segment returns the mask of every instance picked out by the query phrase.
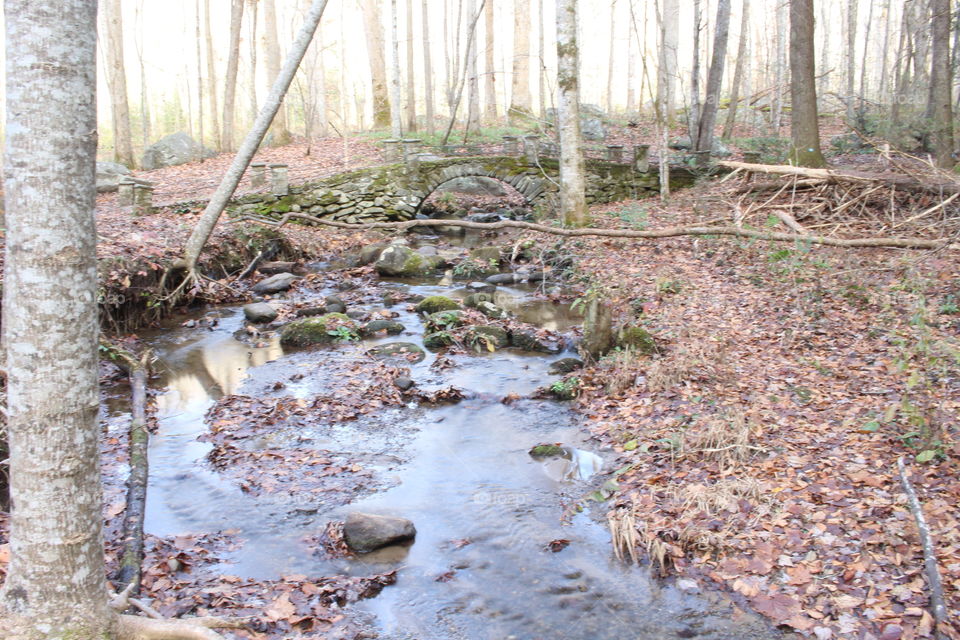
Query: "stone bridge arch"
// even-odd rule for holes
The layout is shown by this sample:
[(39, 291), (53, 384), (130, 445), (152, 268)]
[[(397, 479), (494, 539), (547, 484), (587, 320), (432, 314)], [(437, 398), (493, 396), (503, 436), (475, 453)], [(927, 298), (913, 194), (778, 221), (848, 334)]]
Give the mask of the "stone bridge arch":
[[(347, 172), (290, 188), (289, 195), (251, 194), (234, 201), (233, 212), (275, 216), (294, 211), (348, 223), (362, 223), (409, 220), (415, 217), (426, 198), (441, 185), (453, 179), (467, 177), (485, 177), (499, 180), (513, 187), (537, 210), (549, 212), (555, 204), (558, 190), (559, 162), (551, 158), (543, 158), (535, 164), (528, 163), (522, 156), (474, 156), (446, 158), (419, 162), (414, 168), (402, 163), (383, 165)], [(587, 203), (611, 202), (650, 195), (659, 191), (659, 176), (655, 167), (645, 172), (637, 172), (632, 165), (587, 159)], [(693, 176), (689, 171), (679, 167), (671, 169), (671, 187), (675, 188), (692, 182)]]

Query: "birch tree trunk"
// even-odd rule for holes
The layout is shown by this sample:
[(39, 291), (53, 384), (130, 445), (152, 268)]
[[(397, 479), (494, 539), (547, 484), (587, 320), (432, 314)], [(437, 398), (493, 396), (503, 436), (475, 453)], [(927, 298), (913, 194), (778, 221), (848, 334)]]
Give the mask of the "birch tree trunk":
[(952, 83), (949, 46), (951, 13), (950, 8), (950, 0), (930, 0), (932, 39), (931, 98), (933, 130), (932, 134), (937, 166), (946, 169), (955, 165), (952, 157), (954, 140), (952, 116)]
[(223, 120), (222, 124), (221, 143), (224, 151), (234, 151), (234, 126), (236, 95), (236, 88), (238, 71), (241, 29), (244, 4), (243, 0), (231, 0), (230, 42), (224, 88)]
[(493, 124), (497, 119), (497, 109), (495, 75), (495, 27), (494, 2), (490, 0), (484, 4), (485, 18), (485, 65), (484, 88), (484, 119)]
[(776, 32), (775, 73), (773, 100), (771, 107), (771, 124), (774, 135), (779, 136), (779, 132), (782, 125), (783, 99), (783, 94), (787, 80), (787, 26), (786, 5), (778, 2), (775, 7)]
[(792, 138), (791, 163), (799, 166), (810, 167), (825, 167), (826, 163), (820, 148), (816, 89), (814, 40), (815, 34), (813, 0), (790, 0), (790, 20), (791, 114), (791, 132)]
[(8, 107), (6, 118), (6, 238), (2, 328), (6, 367), (12, 510), (8, 573), (0, 598), (5, 637), (99, 639), (113, 636), (116, 618), (109, 609), (105, 576), (98, 441), (98, 334), (95, 208), (97, 0), (5, 0), (6, 95)]
[(634, 82), (635, 78), (635, 60), (633, 48), (634, 44), (634, 40), (633, 35), (636, 30), (636, 23), (635, 12), (633, 4), (634, 0), (629, 0), (629, 15), (630, 19), (627, 29), (627, 49), (626, 53), (627, 57), (626, 84), (626, 111), (629, 113), (636, 109), (637, 113), (641, 111), (640, 106), (636, 104), (636, 99)]
[(406, 96), (407, 130), (412, 133), (417, 130), (415, 79), (414, 67), (415, 63), (414, 53), (413, 18), (413, 0), (406, 0), (406, 63), (407, 61)]
[(679, 0), (663, 0), (663, 12), (661, 20), (661, 36), (657, 74), (657, 95), (658, 111), (665, 124), (672, 125), (676, 118), (676, 86), (678, 67), (679, 19)]
[(280, 107), (283, 99), (310, 44), (327, 4), (327, 0), (314, 0), (310, 10), (296, 38), (292, 44), (280, 74), (274, 81), (263, 108), (246, 136), (216, 191), (212, 196), (186, 243), (182, 260), (173, 265), (173, 269), (186, 269), (191, 275), (195, 272), (201, 251), (257, 150)]
[(546, 76), (547, 76), (545, 52), (545, 38), (544, 34), (545, 30), (544, 5), (545, 0), (537, 0), (538, 48), (538, 89), (539, 115), (542, 120), (546, 120), (547, 99)]
[[(198, 136), (198, 141), (202, 147), (204, 143), (204, 135), (203, 80), (202, 40), (201, 39), (201, 8), (200, 0), (195, 0), (195, 36), (196, 58), (196, 81)], [(202, 162), (204, 158), (202, 152), (198, 146), (196, 159)]]
[(857, 10), (858, 0), (847, 0), (846, 25), (845, 71), (846, 91), (846, 116), (848, 124), (853, 125), (855, 121), (854, 99), (855, 89), (856, 54)]
[(248, 104), (250, 121), (253, 122), (256, 120), (259, 110), (257, 98), (256, 83), (257, 52), (256, 41), (257, 21), (258, 5), (257, 0), (248, 0), (249, 4), (250, 26), (250, 32), (248, 45), (249, 67), (248, 81), (249, 83), (248, 96), (249, 100)]
[(388, 97), (387, 78), (387, 68), (385, 56), (385, 40), (380, 8), (380, 0), (361, 0), (361, 6), (364, 18), (364, 26), (371, 77), (373, 106), (373, 127), (378, 128), (392, 126), (390, 99)]
[(425, 112), (427, 124), (427, 130), (430, 135), (435, 134), (435, 103), (433, 83), (432, 55), (430, 41), (428, 0), (423, 0), (421, 13), (423, 36), (424, 85)]
[(107, 81), (110, 97), (114, 143), (114, 160), (131, 168), (136, 166), (132, 145), (132, 136), (130, 120), (126, 77), (124, 61), (122, 13), (120, 0), (101, 0), (99, 17), (100, 27), (101, 49), (104, 55)]
[[(468, 114), (464, 140), (471, 131), (475, 132), (479, 130), (480, 124), (480, 100), (478, 68), (478, 48), (476, 34), (468, 40), (466, 55), (467, 74)], [(467, 15), (471, 16), (478, 15), (476, 0), (467, 0)]]
[(722, 138), (729, 141), (733, 136), (743, 81), (744, 70), (747, 54), (747, 46), (750, 24), (750, 0), (743, 0), (741, 16), (740, 37), (733, 80), (732, 84), (730, 101)]
[(559, 102), (558, 107), (558, 126), (560, 137), (560, 215), (565, 226), (583, 227), (590, 223), (585, 198), (585, 173), (579, 111), (579, 48), (577, 36), (577, 0), (557, 0), (557, 42)]
[[(276, 12), (275, 0), (262, 0), (264, 10), (264, 37), (267, 55), (267, 73), (270, 78), (275, 78), (279, 76), (281, 71), (281, 57)], [(291, 136), (289, 132), (285, 108), (281, 102), (271, 127), (272, 139), (271, 143), (275, 146), (283, 146), (291, 143)]]
[(726, 58), (731, 8), (729, 0), (718, 0), (713, 55), (708, 75), (705, 99), (702, 112), (698, 125), (698, 131), (695, 150), (709, 153), (713, 150), (714, 130), (716, 122)]
[(204, 0), (204, 37), (206, 48), (207, 90), (210, 107), (211, 127), (214, 148), (221, 152), (222, 144), (219, 117), (219, 111), (217, 95), (215, 61), (215, 51), (210, 20), (210, 0)]
[(508, 113), (509, 119), (513, 122), (530, 115), (532, 111), (532, 105), (529, 82), (529, 74), (530, 44), (529, 39), (530, 23), (530, 0), (514, 0), (514, 32), (511, 95), (510, 108)]
[(390, 95), (391, 134), (393, 138), (398, 139), (402, 137), (401, 87), (399, 45), (397, 5), (397, 0), (391, 0), (390, 4), (391, 12), (391, 62)]
[(611, 0), (610, 5), (610, 16), (609, 31), (608, 54), (607, 79), (606, 85), (605, 104), (606, 111), (612, 115), (613, 109), (613, 89), (615, 73), (615, 60), (616, 12), (616, 0)]

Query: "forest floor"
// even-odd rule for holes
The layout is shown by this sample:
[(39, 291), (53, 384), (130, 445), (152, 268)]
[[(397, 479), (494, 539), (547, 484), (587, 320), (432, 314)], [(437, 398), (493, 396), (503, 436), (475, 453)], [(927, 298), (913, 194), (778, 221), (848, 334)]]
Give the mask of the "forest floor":
[[(713, 238), (677, 238), (652, 241), (580, 240), (562, 245), (577, 259), (569, 284), (583, 293), (602, 295), (612, 306), (617, 324), (641, 325), (659, 345), (653, 355), (617, 351), (569, 376), (586, 429), (618, 453), (614, 487), (596, 498), (608, 504), (617, 549), (672, 575), (727, 591), (774, 622), (808, 637), (889, 640), (933, 637), (921, 544), (897, 472), (897, 458), (904, 457), (934, 538), (951, 618), (960, 620), (960, 446), (957, 417), (960, 406), (960, 261), (955, 251), (916, 252), (882, 249), (840, 249)], [(203, 598), (189, 610), (255, 615), (264, 638), (278, 621), (321, 629), (338, 620), (340, 605), (377, 591), (396, 577), (339, 578), (322, 585), (298, 575), (266, 582), (213, 580), (201, 571), (183, 575), (181, 567), (206, 564), (233, 544), (227, 531), (223, 535), (149, 540), (146, 580), (151, 595), (188, 587)], [(224, 157), (141, 175), (156, 184), (157, 215), (132, 219), (115, 207), (115, 194), (98, 196), (101, 272), (121, 291), (145, 269), (155, 273), (177, 255), (199, 212), (197, 204), (213, 191), (230, 158)], [(735, 183), (708, 180), (663, 202), (652, 198), (593, 207), (597, 227), (654, 228), (733, 216), (744, 205)], [(377, 161), (377, 148), (362, 140), (316, 142), (309, 157), (302, 145), (265, 151), (257, 160), (289, 163), (292, 184)], [(377, 236), (288, 226), (280, 233), (304, 256), (316, 258), (344, 253)], [(876, 231), (877, 217), (864, 209), (835, 229), (851, 234)], [(157, 598), (153, 603), (167, 616), (187, 613), (182, 600)], [(237, 240), (237, 228), (221, 224), (211, 245)], [(319, 594), (324, 606), (307, 616), (297, 605)], [(107, 451), (122, 465), (122, 442), (106, 442)], [(110, 501), (106, 513), (114, 527), (123, 502)], [(243, 286), (223, 293), (221, 300), (246, 298)], [(0, 577), (7, 561), (7, 547), (0, 544)], [(635, 143), (650, 132), (622, 132)], [(759, 207), (759, 225), (776, 226)], [(6, 519), (0, 513), (0, 542), (6, 541)], [(960, 639), (960, 626), (942, 632)], [(843, 162), (871, 162), (858, 155)], [(544, 246), (555, 240), (533, 235)]]

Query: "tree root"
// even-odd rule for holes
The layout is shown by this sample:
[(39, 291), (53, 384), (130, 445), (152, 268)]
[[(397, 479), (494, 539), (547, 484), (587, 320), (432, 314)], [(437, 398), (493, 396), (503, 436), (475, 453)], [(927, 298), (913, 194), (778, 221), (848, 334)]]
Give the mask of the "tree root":
[(223, 636), (212, 629), (221, 628), (244, 628), (244, 622), (239, 620), (232, 620), (209, 617), (203, 617), (179, 619), (158, 619), (128, 615), (120, 615), (117, 634), (118, 640), (223, 640)]
[(878, 247), (927, 250), (960, 247), (955, 240), (934, 240), (888, 237), (846, 239), (795, 233), (769, 232), (733, 226), (700, 226), (670, 227), (653, 230), (602, 229), (590, 228), (561, 228), (526, 222), (507, 220), (490, 223), (482, 223), (459, 220), (420, 219), (401, 222), (383, 222), (364, 224), (351, 224), (328, 220), (301, 213), (287, 213), (278, 221), (248, 214), (238, 217), (236, 221), (247, 220), (274, 227), (282, 227), (292, 219), (303, 220), (317, 224), (351, 230), (368, 230), (379, 229), (404, 230), (416, 227), (457, 227), (487, 231), (515, 228), (565, 237), (600, 237), (638, 239), (657, 239), (686, 236), (730, 236), (768, 241), (801, 243), (848, 248)]

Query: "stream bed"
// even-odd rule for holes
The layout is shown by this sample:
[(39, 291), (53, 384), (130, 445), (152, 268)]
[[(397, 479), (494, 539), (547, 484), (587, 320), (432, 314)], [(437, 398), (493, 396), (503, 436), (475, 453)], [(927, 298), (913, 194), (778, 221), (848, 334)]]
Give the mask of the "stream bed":
[[(151, 440), (146, 532), (159, 536), (234, 530), (245, 543), (222, 560), (222, 573), (257, 579), (275, 579), (282, 575), (365, 575), (397, 569), (398, 580), (376, 597), (352, 606), (372, 637), (393, 639), (770, 638), (778, 636), (760, 619), (739, 610), (717, 594), (687, 594), (672, 583), (654, 578), (646, 567), (631, 566), (614, 558), (605, 518), (606, 506), (584, 499), (615, 472), (614, 454), (588, 440), (579, 415), (563, 403), (529, 396), (559, 378), (548, 373), (552, 363), (573, 353), (546, 354), (503, 350), (480, 354), (442, 355), (429, 352), (423, 362), (405, 365), (420, 391), (457, 387), (465, 397), (460, 402), (428, 405), (411, 401), (319, 427), (269, 430), (245, 442), (249, 449), (314, 449), (367, 473), (345, 493), (252, 491), (206, 459), (214, 445), (197, 439), (209, 430), (204, 415), (222, 398), (235, 394), (261, 399), (289, 396), (306, 402), (322, 393), (336, 395), (359, 383), (342, 372), (372, 345), (400, 340), (421, 343), (424, 322), (407, 304), (393, 306), (405, 334), (338, 346), (284, 351), (275, 335), (266, 334), (257, 343), (235, 337), (246, 325), (241, 306), (207, 309), (194, 317), (204, 320), (190, 327), (179, 324), (144, 337), (159, 357), (159, 431)], [(417, 529), (416, 541), (345, 559), (318, 554), (309, 541), (332, 520), (344, 520), (351, 510), (412, 519)], [(563, 333), (580, 321), (567, 307), (546, 301), (527, 285), (499, 287), (497, 304), (526, 322)], [(463, 297), (462, 283), (445, 286), (433, 280), (383, 282), (379, 285), (407, 295)], [(563, 443), (571, 459), (536, 460), (527, 452), (539, 443)], [(351, 309), (374, 309), (360, 303)], [(313, 292), (322, 297), (334, 289)]]

